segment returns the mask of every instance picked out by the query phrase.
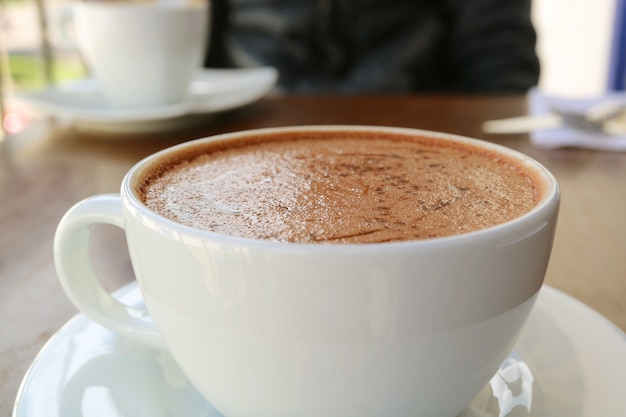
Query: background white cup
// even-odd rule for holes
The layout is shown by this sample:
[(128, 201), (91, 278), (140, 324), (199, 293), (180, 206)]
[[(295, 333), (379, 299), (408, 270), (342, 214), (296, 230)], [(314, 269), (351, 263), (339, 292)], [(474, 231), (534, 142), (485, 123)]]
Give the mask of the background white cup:
[(74, 3), (72, 17), (74, 22), (78, 45), (111, 108), (127, 109), (158, 106), (179, 102), (184, 99), (188, 91), (188, 85), (194, 73), (201, 68), (207, 42), (208, 22), (208, 2), (178, 0), (172, 1), (137, 2), (115, 1), (89, 1)]
[[(101, 195), (82, 201), (68, 211), (60, 223), (55, 238), (55, 261), (62, 286), (75, 305), (92, 319), (117, 332), (156, 347), (166, 347), (197, 389), (226, 417), (310, 417), (457, 416), (490, 379), (511, 350), (542, 286), (551, 250), (559, 203), (559, 188), (553, 176), (537, 162), (517, 152), (488, 143), (451, 135), (397, 128), (336, 126), (276, 128), (227, 134), (175, 146), (144, 159), (129, 171), (122, 183), (120, 195)], [(338, 245), (280, 243), (225, 236), (184, 226), (159, 216), (142, 204), (136, 190), (146, 172), (175, 154), (196, 148), (202, 141), (225, 141), (281, 133), (350, 131), (357, 133), (362, 130), (407, 135), (426, 135), (439, 140), (474, 144), (515, 159), (535, 173), (545, 192), (537, 206), (519, 218), (491, 228), (444, 238), (393, 243)], [(124, 229), (135, 273), (149, 313), (135, 310), (121, 304), (102, 289), (91, 266), (88, 239), (94, 223), (109, 223)]]

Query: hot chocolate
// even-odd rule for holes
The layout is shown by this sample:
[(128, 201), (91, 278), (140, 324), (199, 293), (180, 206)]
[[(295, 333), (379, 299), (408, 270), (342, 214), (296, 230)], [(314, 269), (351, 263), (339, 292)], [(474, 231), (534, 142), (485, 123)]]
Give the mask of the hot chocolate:
[(174, 221), (196, 228), (247, 238), (305, 243), (374, 243), (434, 238), (464, 233), (490, 227), (516, 218), (531, 210), (542, 196), (532, 171), (506, 155), (469, 144), (444, 141), (425, 136), (410, 136), (371, 132), (294, 132), (229, 141), (211, 143), (164, 161), (146, 175), (138, 190), (144, 203), (152, 210)]

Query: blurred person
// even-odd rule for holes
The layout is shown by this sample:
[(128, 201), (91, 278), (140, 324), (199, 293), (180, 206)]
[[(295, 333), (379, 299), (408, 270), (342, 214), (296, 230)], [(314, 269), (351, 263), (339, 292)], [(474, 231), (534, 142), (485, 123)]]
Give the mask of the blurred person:
[(458, 92), (464, 93), (481, 92), (505, 93), (524, 92), (538, 83), (539, 63), (535, 50), (536, 36), (530, 17), (530, 0), (210, 0), (212, 4), (210, 43), (205, 63), (206, 67), (234, 67), (273, 66), (279, 71), (278, 90), (295, 93), (347, 93)]

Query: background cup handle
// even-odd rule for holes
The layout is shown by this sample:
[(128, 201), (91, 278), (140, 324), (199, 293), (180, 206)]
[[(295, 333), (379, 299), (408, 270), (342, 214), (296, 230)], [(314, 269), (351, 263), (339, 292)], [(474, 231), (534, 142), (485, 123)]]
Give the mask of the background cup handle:
[(55, 15), (53, 20), (54, 26), (60, 35), (58, 40), (62, 48), (67, 49), (74, 50), (78, 49), (78, 44), (74, 30), (74, 14), (72, 6), (64, 6)]
[(92, 197), (79, 202), (68, 211), (61, 220), (56, 231), (54, 243), (54, 259), (58, 277), (64, 291), (75, 306), (90, 319), (119, 334), (159, 349), (166, 348), (149, 314), (146, 309), (140, 309), (126, 305), (113, 298), (110, 293), (103, 288), (93, 268), (89, 246), (92, 226), (96, 224), (108, 224), (125, 229), (121, 199), (119, 195), (112, 194)]

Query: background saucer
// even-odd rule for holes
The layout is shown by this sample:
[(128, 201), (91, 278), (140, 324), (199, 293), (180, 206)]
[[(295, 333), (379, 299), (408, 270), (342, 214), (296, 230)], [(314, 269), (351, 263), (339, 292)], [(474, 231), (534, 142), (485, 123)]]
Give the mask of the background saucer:
[(111, 133), (147, 133), (176, 128), (199, 120), (199, 116), (222, 112), (244, 106), (259, 99), (271, 91), (277, 81), (277, 73), (274, 68), (263, 67), (244, 69), (226, 69), (222, 70), (210, 69), (199, 71), (190, 83), (188, 96), (184, 101), (167, 105), (133, 109), (117, 109), (110, 106), (102, 94), (96, 81), (91, 78), (67, 83), (35, 92), (13, 94), (10, 100), (18, 105), (27, 105), (45, 114), (62, 119), (70, 120), (80, 128)]

